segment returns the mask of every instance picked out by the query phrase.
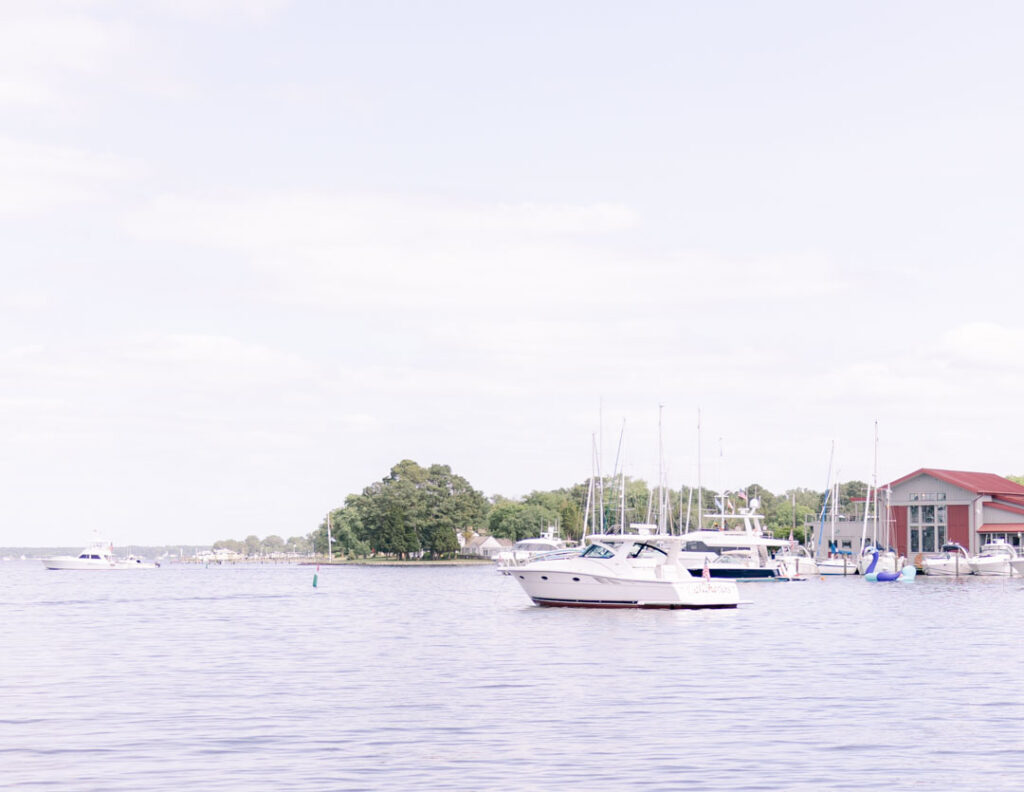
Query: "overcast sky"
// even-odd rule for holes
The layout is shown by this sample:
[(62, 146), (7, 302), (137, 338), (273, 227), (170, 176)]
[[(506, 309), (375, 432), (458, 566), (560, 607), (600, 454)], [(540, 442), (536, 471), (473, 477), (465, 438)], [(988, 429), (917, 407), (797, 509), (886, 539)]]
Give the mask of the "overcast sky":
[(713, 487), (824, 488), (832, 440), (841, 479), (871, 478), (874, 420), (879, 420), (879, 477), (886, 480), (925, 466), (1024, 474), (1024, 323), (1021, 319), (1024, 185), (1024, 11), (1018, 3), (618, 2), (351, 2), (44, 0), (0, 3), (0, 545), (85, 544), (95, 530), (119, 544), (200, 543), (255, 534), (304, 535), (348, 495), (381, 478), (401, 459), (448, 464), (486, 494), (520, 495), (584, 480), (591, 472), (591, 437), (602, 429), (607, 470), (625, 419), (625, 473), (657, 480), (659, 403), (669, 483), (696, 482), (697, 410), (703, 413), (703, 479)]

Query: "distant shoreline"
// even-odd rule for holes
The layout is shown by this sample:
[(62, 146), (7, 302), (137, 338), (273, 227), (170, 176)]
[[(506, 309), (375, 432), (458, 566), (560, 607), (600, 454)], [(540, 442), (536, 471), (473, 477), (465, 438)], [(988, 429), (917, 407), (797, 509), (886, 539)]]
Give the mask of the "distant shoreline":
[(319, 565), (324, 566), (382, 566), (386, 567), (429, 566), (483, 566), (488, 565), (493, 566), (495, 562), (491, 559), (414, 559), (410, 560), (388, 559), (362, 559), (336, 560), (330, 561), (300, 561), (298, 565), (307, 566)]

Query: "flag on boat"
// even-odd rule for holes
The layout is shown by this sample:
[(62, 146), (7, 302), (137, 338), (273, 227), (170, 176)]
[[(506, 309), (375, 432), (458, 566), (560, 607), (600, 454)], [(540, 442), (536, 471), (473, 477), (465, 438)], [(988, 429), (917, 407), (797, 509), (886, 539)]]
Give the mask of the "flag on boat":
[(702, 578), (706, 581), (710, 580), (710, 572), (707, 558), (705, 557), (704, 561), (704, 565), (702, 574)]
[(742, 500), (747, 501), (747, 497), (746, 492), (741, 490), (742, 491), (737, 492), (737, 497), (741, 498)]

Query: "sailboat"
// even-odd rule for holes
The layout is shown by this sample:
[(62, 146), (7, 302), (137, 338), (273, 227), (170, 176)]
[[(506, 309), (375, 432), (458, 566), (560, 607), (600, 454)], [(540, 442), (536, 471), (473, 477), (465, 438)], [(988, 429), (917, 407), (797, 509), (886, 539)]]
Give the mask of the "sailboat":
[[(879, 492), (877, 484), (877, 464), (878, 430), (875, 422), (874, 459), (872, 482), (866, 493), (860, 553), (858, 560), (858, 567), (861, 574), (868, 574), (869, 568), (875, 573), (897, 572), (898, 567), (897, 554), (889, 546), (889, 520), (887, 519), (882, 543), (879, 542)], [(868, 526), (871, 522), (871, 538), (868, 540)], [(886, 511), (887, 516), (889, 512), (887, 504)]]
[(838, 576), (858, 574), (858, 566), (853, 560), (849, 551), (839, 551), (836, 545), (835, 535), (839, 498), (839, 482), (833, 482), (830, 487), (825, 497), (820, 518), (821, 527), (819, 531), (819, 536), (824, 534), (825, 515), (829, 510), (829, 506), (831, 501), (830, 520), (830, 530), (829, 557), (818, 561), (818, 571), (819, 575)]
[(835, 454), (835, 441), (833, 441), (831, 450), (827, 486), (819, 520), (818, 543), (818, 553), (820, 554), (826, 516), (830, 514), (830, 537), (828, 554), (827, 558), (819, 558), (817, 562), (818, 574), (829, 576), (843, 576), (857, 574), (857, 565), (853, 560), (849, 551), (840, 552), (836, 545), (835, 536), (839, 505), (839, 482), (832, 479)]

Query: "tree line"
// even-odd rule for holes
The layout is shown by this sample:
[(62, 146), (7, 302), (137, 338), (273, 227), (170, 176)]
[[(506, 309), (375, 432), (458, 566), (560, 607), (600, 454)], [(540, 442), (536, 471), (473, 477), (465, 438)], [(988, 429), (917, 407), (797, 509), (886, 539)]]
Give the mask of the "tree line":
[[(775, 494), (756, 483), (725, 492), (687, 487), (661, 492), (640, 479), (626, 477), (589, 480), (556, 490), (536, 491), (517, 499), (497, 495), (487, 498), (447, 465), (433, 464), (426, 468), (407, 458), (393, 466), (386, 477), (347, 497), (342, 506), (332, 509), (308, 539), (315, 553), (327, 554), (329, 525), (333, 554), (354, 557), (384, 555), (403, 558), (424, 556), (434, 558), (452, 557), (459, 552), (459, 533), (466, 539), (478, 532), (515, 541), (537, 535), (552, 526), (567, 540), (578, 541), (583, 535), (586, 518), (586, 532), (613, 531), (637, 523), (658, 523), (675, 532), (696, 530), (701, 509), (706, 515), (748, 507), (755, 502), (767, 528), (776, 536), (804, 541), (806, 530), (817, 521), (825, 501), (825, 493), (799, 487)], [(841, 486), (838, 508), (849, 515), (856, 499), (863, 499), (868, 486), (862, 481), (850, 481)]]

